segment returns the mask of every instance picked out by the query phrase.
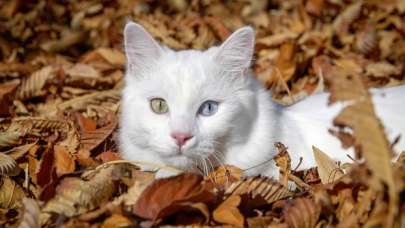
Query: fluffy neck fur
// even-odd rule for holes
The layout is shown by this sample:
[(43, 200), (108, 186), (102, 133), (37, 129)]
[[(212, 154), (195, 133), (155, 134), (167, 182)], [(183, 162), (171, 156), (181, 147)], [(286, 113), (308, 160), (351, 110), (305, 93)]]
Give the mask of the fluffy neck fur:
[[(121, 150), (124, 159), (145, 161), (170, 166), (174, 166), (197, 173), (196, 164), (208, 173), (212, 167), (224, 164), (231, 164), (243, 169), (248, 169), (269, 159), (277, 153), (274, 142), (281, 142), (288, 146), (293, 168), (299, 163), (299, 157), (303, 157), (303, 162), (300, 168), (309, 168), (316, 165), (312, 152), (312, 144), (324, 151), (333, 159), (345, 162), (349, 161), (346, 154), (353, 156), (353, 150), (342, 150), (340, 141), (329, 133), (328, 129), (332, 128), (332, 121), (342, 109), (343, 105), (338, 103), (330, 107), (326, 105), (329, 94), (321, 94), (312, 96), (291, 106), (284, 107), (271, 100), (269, 92), (252, 76), (249, 68), (253, 51), (254, 39), (253, 29), (248, 26), (235, 32), (221, 47), (213, 47), (205, 51), (189, 50), (177, 52), (165, 47), (160, 47), (152, 37), (140, 26), (130, 22), (125, 29), (125, 44), (128, 61), (128, 67), (125, 78), (126, 85), (123, 91), (122, 124), (120, 131)], [(252, 175), (257, 174), (278, 176), (278, 169), (273, 161), (247, 171), (244, 175)], [(405, 129), (404, 120), (400, 123), (391, 118), (383, 118), (383, 122), (389, 130), (390, 141)], [(200, 107), (207, 99), (219, 102), (217, 113), (211, 116), (204, 116), (198, 113)], [(153, 98), (165, 99), (169, 107), (169, 112), (162, 114), (157, 114), (152, 111), (150, 103)], [(193, 137), (180, 147), (176, 145), (170, 133), (179, 132), (188, 132)], [(394, 96), (405, 96), (405, 86), (400, 89), (387, 90), (387, 97), (375, 96), (374, 101), (382, 103)], [(173, 175), (170, 171), (158, 170), (157, 178)], [(376, 110), (378, 115), (388, 115), (383, 107)], [(404, 139), (396, 147), (405, 148)], [(146, 170), (157, 170), (153, 167), (141, 166)]]

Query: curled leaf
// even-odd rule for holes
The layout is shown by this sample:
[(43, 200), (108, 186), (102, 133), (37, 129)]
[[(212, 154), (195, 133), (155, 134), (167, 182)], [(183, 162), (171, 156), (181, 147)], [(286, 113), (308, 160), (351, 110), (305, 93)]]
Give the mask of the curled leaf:
[(343, 171), (339, 169), (339, 168), (336, 164), (330, 157), (320, 150), (313, 146), (313, 150), (316, 162), (318, 166), (318, 170), (322, 183), (325, 184), (332, 182), (338, 179), (344, 175)]
[(12, 176), (18, 175), (21, 171), (20, 167), (19, 166), (13, 158), (5, 154), (0, 152), (0, 174), (3, 174), (7, 175)]

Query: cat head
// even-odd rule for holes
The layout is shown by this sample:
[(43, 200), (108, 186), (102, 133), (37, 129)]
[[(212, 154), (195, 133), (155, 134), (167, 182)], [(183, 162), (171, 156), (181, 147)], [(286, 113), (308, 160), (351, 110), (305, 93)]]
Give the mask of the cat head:
[(129, 22), (124, 29), (125, 49), (128, 61), (125, 79), (126, 84), (123, 93), (122, 117), (120, 134), (123, 157), (127, 159), (149, 161), (177, 167), (187, 168), (199, 161), (214, 156), (229, 156), (223, 154), (223, 150), (230, 145), (236, 146), (242, 144), (248, 140), (252, 120), (257, 112), (256, 108), (255, 93), (252, 89), (252, 77), (249, 71), (254, 45), (254, 30), (250, 27), (245, 27), (238, 30), (234, 33), (219, 47), (212, 47), (204, 51), (192, 50), (174, 51), (166, 47), (161, 47), (145, 29), (136, 23)]

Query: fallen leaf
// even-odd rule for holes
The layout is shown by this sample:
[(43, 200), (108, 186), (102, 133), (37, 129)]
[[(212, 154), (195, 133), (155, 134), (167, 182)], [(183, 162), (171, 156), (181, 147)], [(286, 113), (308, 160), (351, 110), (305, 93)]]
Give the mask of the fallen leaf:
[(332, 182), (338, 179), (344, 175), (343, 171), (342, 171), (330, 157), (320, 150), (313, 146), (313, 150), (316, 162), (318, 166), (318, 170), (322, 183), (325, 184)]
[(231, 195), (213, 211), (213, 217), (216, 222), (223, 223), (239, 227), (243, 227), (244, 221), (244, 217), (241, 213), (237, 207), (241, 202), (241, 197), (238, 195)]
[(0, 208), (3, 209), (17, 209), (21, 207), (21, 200), (25, 195), (25, 193), (23, 189), (13, 180), (9, 177), (5, 175), (1, 175), (0, 190)]
[(55, 145), (54, 147), (55, 159), (55, 165), (57, 174), (60, 175), (64, 174), (73, 173), (75, 170), (75, 164), (74, 160), (69, 152), (64, 147)]
[(304, 198), (298, 198), (289, 202), (286, 206), (284, 215), (289, 227), (298, 228), (309, 228), (314, 227), (317, 223), (321, 212), (320, 207), (315, 204), (312, 200)]
[(159, 179), (145, 189), (133, 208), (133, 213), (143, 218), (156, 220), (160, 218), (164, 218), (181, 210), (181, 207), (176, 207), (176, 204), (184, 202), (199, 202), (204, 203), (213, 201), (217, 199), (216, 195), (214, 192), (214, 184), (209, 182), (203, 184), (203, 177), (199, 175), (185, 173), (183, 174), (165, 179)]

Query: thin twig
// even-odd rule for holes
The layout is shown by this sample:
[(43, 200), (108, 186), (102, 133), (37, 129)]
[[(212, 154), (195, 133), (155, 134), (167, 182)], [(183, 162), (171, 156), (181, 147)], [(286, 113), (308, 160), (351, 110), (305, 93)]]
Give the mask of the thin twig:
[(291, 99), (293, 104), (295, 103), (295, 101), (292, 95), (290, 90), (287, 85), (284, 79), (281, 74), (281, 73), (276, 65), (274, 65), (274, 67), (276, 71), (277, 72), (280, 79), (285, 87), (287, 92)]
[(346, 155), (354, 162), (358, 164), (361, 164), (353, 158), (348, 154)]

